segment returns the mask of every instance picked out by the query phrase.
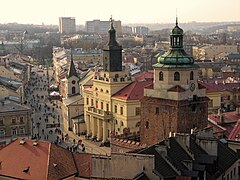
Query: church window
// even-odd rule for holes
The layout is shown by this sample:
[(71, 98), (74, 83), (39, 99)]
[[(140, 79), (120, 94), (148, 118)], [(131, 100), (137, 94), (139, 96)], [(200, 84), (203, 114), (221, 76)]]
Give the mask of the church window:
[(114, 108), (114, 112), (117, 113), (117, 105), (115, 105)]
[(103, 109), (103, 102), (101, 102), (101, 109)]
[(96, 86), (95, 90), (98, 91), (98, 88)]
[(106, 111), (109, 111), (109, 104), (106, 104)]
[(96, 101), (96, 108), (98, 108), (98, 101)]
[(106, 89), (106, 93), (109, 93), (108, 89), (107, 91)]
[(149, 129), (149, 123), (150, 122), (146, 121), (145, 128), (148, 129)]
[(174, 81), (180, 81), (180, 73), (179, 72), (175, 72), (174, 75)]
[(102, 92), (103, 92), (103, 89), (99, 90)]
[(75, 94), (76, 92), (76, 88), (74, 87), (72, 87), (72, 94)]
[(77, 82), (74, 80), (73, 79), (72, 84), (75, 84)]
[(194, 80), (194, 74), (192, 70), (190, 73), (190, 80)]
[(161, 70), (159, 73), (159, 81), (163, 81), (163, 72)]

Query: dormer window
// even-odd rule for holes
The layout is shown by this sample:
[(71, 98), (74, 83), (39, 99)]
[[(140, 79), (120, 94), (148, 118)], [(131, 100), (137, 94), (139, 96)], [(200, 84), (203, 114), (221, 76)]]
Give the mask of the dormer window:
[(161, 70), (159, 73), (159, 81), (163, 81), (163, 72)]
[(174, 75), (174, 81), (180, 81), (180, 73), (179, 72), (175, 72)]
[(190, 73), (190, 80), (194, 80), (194, 72), (192, 70)]

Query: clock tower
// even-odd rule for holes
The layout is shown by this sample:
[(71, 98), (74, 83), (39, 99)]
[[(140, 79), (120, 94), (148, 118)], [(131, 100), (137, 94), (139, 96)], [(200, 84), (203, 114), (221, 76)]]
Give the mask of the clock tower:
[(199, 66), (194, 63), (194, 59), (186, 53), (183, 47), (183, 30), (178, 26), (178, 22), (176, 18), (176, 25), (172, 30), (170, 36), (170, 49), (163, 55), (158, 58), (158, 63), (153, 65), (154, 71), (154, 80), (153, 87), (144, 88), (144, 97), (141, 101), (141, 119), (140, 134), (141, 142), (148, 145), (157, 143), (162, 140), (168, 137), (170, 132), (172, 133), (176, 132), (189, 133), (192, 128), (196, 128), (198, 129), (206, 127), (207, 123), (208, 107), (208, 99), (205, 95), (205, 89), (198, 82), (198, 76)]

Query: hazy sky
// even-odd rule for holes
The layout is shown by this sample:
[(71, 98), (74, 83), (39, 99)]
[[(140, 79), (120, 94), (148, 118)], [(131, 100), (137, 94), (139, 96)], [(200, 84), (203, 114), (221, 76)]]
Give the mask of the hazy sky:
[(177, 10), (178, 17), (180, 22), (187, 22), (192, 21), (203, 22), (236, 21), (240, 21), (240, 0), (1, 0), (0, 23), (6, 23), (13, 22), (35, 24), (58, 24), (58, 17), (65, 16), (76, 17), (76, 24), (85, 24), (85, 21), (94, 19), (109, 20), (110, 16), (113, 15), (113, 19), (122, 21), (122, 24), (131, 23), (167, 23), (175, 21), (176, 11)]

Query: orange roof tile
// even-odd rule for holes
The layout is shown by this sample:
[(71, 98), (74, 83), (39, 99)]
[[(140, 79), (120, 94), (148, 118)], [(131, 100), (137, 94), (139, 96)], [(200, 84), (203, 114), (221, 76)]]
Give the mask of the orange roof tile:
[(144, 88), (149, 85), (151, 85), (153, 83), (150, 79), (149, 81), (135, 81), (131, 83), (119, 91), (114, 95), (112, 97), (125, 100), (139, 100), (143, 97), (144, 93)]
[[(21, 145), (20, 144), (20, 140), (18, 139), (11, 143), (7, 146), (0, 150), (0, 159), (1, 163), (0, 168), (0, 174), (6, 176), (23, 179), (33, 179), (38, 180), (46, 179), (47, 175), (47, 168), (49, 152), (50, 147), (50, 143), (46, 142), (40, 141), (37, 146), (33, 146), (33, 141), (29, 140), (25, 140), (25, 144)], [(23, 170), (27, 168), (28, 166), (29, 168), (28, 172), (23, 172)]]
[(154, 76), (154, 73), (152, 72), (141, 72), (134, 75), (134, 76), (137, 81), (149, 80), (153, 80)]
[[(60, 179), (77, 175), (78, 171), (82, 172), (81, 171), (82, 166), (78, 168), (75, 162), (73, 154), (69, 151), (61, 147), (51, 143), (44, 141), (39, 141), (37, 146), (33, 146), (33, 141), (26, 139), (24, 144), (20, 145), (20, 139), (17, 139), (5, 147), (0, 150), (0, 175), (10, 177), (21, 179), (31, 179), (38, 180), (47, 179), (51, 180)], [(77, 159), (85, 158), (79, 156), (84, 156), (84, 154), (79, 154)], [(23, 172), (25, 168), (26, 172)], [(79, 162), (77, 164), (81, 163), (83, 162)]]
[(228, 138), (228, 139), (232, 140), (236, 140), (234, 139), (239, 138), (240, 132), (240, 118), (237, 123), (235, 125)]
[(84, 154), (86, 153), (82, 154), (77, 153), (73, 154), (74, 156), (74, 157), (78, 171), (79, 175), (79, 177), (90, 178), (92, 174), (91, 175), (92, 169), (92, 163), (91, 165), (92, 154)]

